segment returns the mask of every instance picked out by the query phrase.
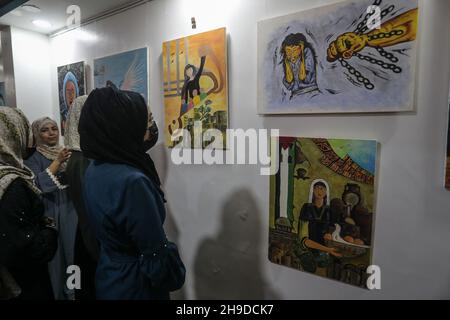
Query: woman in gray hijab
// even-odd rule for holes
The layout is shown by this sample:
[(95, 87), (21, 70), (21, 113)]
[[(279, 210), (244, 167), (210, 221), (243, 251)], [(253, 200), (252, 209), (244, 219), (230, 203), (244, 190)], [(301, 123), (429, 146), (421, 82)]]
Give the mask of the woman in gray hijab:
[(0, 107), (0, 299), (16, 298), (23, 299), (53, 299), (47, 267), (47, 264), (55, 254), (57, 243), (57, 233), (50, 220), (44, 217), (44, 206), (40, 198), (40, 191), (36, 186), (34, 182), (35, 177), (32, 171), (24, 165), (23, 158), (27, 156), (27, 148), (31, 135), (28, 121), (21, 111), (15, 108)]
[(59, 232), (58, 245), (58, 249), (54, 258), (49, 264), (49, 269), (54, 295), (57, 300), (74, 300), (74, 290), (67, 288), (66, 282), (68, 277), (67, 268), (74, 264), (74, 249), (77, 221), (77, 216), (73, 205), (69, 198), (65, 175), (66, 163), (70, 156), (70, 152), (59, 144), (59, 130), (56, 122), (48, 117), (44, 117), (33, 122), (32, 127), (36, 145), (36, 151), (30, 158), (25, 161), (26, 165), (34, 172), (36, 184), (42, 191), (42, 199), (44, 203), (46, 211), (46, 215), (55, 220), (56, 227)]

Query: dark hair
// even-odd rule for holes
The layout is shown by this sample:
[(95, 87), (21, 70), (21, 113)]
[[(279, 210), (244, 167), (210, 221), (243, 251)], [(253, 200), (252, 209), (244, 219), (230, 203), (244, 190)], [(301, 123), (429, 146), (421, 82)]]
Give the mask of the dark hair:
[(314, 188), (317, 186), (321, 186), (327, 189), (327, 186), (321, 181), (319, 181), (315, 183), (313, 187)]
[[(321, 181), (319, 181), (315, 183), (314, 182), (313, 189), (320, 186), (326, 189), (328, 193), (328, 189), (326, 185)], [(324, 203), (326, 206), (327, 202), (327, 193), (324, 198)], [(312, 201), (316, 200), (315, 199), (314, 192), (312, 196)]]
[(316, 57), (315, 52), (312, 46), (307, 40), (304, 34), (300, 33), (294, 33), (296, 34), (291, 33), (283, 40), (282, 45), (280, 51), (282, 57), (282, 61), (286, 58), (285, 49), (288, 46), (293, 46), (303, 44), (305, 49), (306, 48), (310, 49), (313, 55), (314, 59), (314, 63), (316, 63)]
[(301, 33), (292, 34), (292, 33), (285, 38), (282, 44), (282, 49), (283, 51), (286, 46), (291, 46), (298, 45), (302, 44), (302, 43), (306, 45), (307, 43), (306, 37)]
[(193, 73), (194, 77), (195, 75), (198, 71), (196, 67), (195, 66), (191, 64), (187, 64), (184, 69), (184, 75), (186, 82), (188, 79), (188, 78), (186, 74), (186, 72), (189, 68), (193, 69)]

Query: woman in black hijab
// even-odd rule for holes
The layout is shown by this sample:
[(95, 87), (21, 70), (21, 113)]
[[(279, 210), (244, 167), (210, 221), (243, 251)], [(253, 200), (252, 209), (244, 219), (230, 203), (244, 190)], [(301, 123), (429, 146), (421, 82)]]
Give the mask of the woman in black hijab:
[(86, 102), (80, 118), (79, 130), (81, 147), (84, 154), (87, 158), (113, 163), (127, 164), (135, 167), (141, 170), (159, 187), (161, 184), (153, 161), (149, 155), (145, 152), (144, 143), (144, 138), (147, 128), (148, 110), (143, 97), (138, 93), (118, 90), (111, 87), (94, 90), (89, 96)]
[(160, 181), (153, 162), (149, 155), (145, 152), (144, 139), (147, 129), (148, 111), (143, 97), (138, 93), (122, 91), (110, 87), (95, 90), (90, 94), (83, 108), (79, 122), (80, 143), (84, 156), (93, 160), (86, 171), (84, 185), (84, 197), (89, 220), (94, 227), (97, 238), (102, 246), (96, 276), (96, 298), (101, 299), (168, 299), (170, 291), (179, 289), (184, 284), (185, 270), (175, 245), (167, 240), (163, 227), (165, 216), (164, 195), (160, 187)]

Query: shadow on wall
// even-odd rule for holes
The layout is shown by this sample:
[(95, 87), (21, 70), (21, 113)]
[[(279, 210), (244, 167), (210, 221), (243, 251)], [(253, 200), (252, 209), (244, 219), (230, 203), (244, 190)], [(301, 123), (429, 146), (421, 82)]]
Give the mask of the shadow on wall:
[(226, 201), (223, 206), (221, 228), (216, 238), (207, 238), (200, 243), (195, 259), (194, 273), (195, 279), (195, 299), (277, 299), (274, 292), (267, 285), (262, 272), (261, 262), (265, 261), (260, 252), (262, 237), (261, 213), (253, 196), (250, 191), (243, 189), (234, 192)]
[[(170, 161), (167, 156), (167, 150), (163, 143), (159, 143), (152, 148), (150, 152), (151, 156), (155, 163), (156, 168), (157, 167), (159, 176), (162, 184), (162, 188), (164, 189), (164, 186), (167, 179), (168, 167), (168, 161)], [(173, 216), (170, 206), (169, 199), (166, 205), (166, 219), (164, 223), (164, 229), (169, 240), (177, 244), (180, 249), (179, 236), (179, 229)], [(180, 290), (171, 293), (171, 299), (178, 300), (186, 300), (186, 294), (183, 286)]]

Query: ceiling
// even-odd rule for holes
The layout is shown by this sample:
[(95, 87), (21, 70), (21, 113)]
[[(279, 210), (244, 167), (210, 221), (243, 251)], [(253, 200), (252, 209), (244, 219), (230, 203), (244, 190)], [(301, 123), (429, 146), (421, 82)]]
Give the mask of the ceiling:
[[(31, 12), (22, 6), (20, 6), (12, 11), (0, 17), (0, 25), (8, 25), (45, 34), (51, 34), (60, 30), (66, 27), (66, 22), (70, 15), (65, 12), (70, 5), (78, 5), (81, 10), (81, 20), (82, 22), (103, 13), (138, 1), (134, 0), (32, 0), (27, 2), (23, 5), (34, 5), (41, 9), (40, 12)], [(37, 19), (41, 20), (45, 20), (51, 23), (51, 27), (45, 28), (34, 25), (32, 21)]]

